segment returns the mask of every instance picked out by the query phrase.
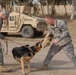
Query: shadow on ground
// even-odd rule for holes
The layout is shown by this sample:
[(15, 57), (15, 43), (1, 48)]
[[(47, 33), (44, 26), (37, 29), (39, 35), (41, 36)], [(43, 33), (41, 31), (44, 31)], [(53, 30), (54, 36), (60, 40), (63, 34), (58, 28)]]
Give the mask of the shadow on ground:
[[(48, 71), (51, 70), (72, 70), (76, 68), (72, 67), (67, 66), (69, 67), (66, 66), (64, 68), (63, 65), (67, 65), (65, 64), (69, 63), (69, 61), (61, 60), (52, 60), (48, 67)], [(36, 70), (36, 68), (39, 68), (42, 64), (42, 62), (31, 62), (31, 71), (30, 70), (27, 74), (31, 72), (41, 71), (42, 70)], [(21, 70), (21, 65), (19, 64), (15, 64), (11, 63), (13, 64), (7, 64), (5, 65), (12, 68), (12, 72), (17, 72), (15, 71)], [(28, 71), (28, 68), (26, 63), (25, 66), (25, 70)]]

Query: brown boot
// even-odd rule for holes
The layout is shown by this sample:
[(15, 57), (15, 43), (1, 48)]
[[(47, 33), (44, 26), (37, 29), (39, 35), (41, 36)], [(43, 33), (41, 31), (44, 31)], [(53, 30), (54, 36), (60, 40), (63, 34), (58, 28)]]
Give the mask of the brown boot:
[(36, 70), (47, 70), (48, 68), (48, 66), (46, 65), (42, 65), (41, 67)]
[(12, 70), (7, 68), (4, 66), (4, 65), (0, 65), (0, 72), (10, 72)]

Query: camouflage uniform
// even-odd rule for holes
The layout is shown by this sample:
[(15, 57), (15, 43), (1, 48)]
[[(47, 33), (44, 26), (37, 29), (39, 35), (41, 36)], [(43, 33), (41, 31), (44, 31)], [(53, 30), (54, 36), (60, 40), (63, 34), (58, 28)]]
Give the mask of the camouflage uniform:
[(73, 62), (76, 66), (76, 56), (74, 54), (74, 49), (70, 35), (68, 31), (66, 22), (62, 20), (59, 20), (57, 19), (55, 24), (53, 25), (48, 25), (49, 31), (51, 36), (52, 34), (54, 39), (55, 37), (58, 41), (58, 44), (57, 45), (53, 44), (52, 44), (46, 57), (44, 61), (44, 64), (47, 65), (48, 65), (51, 60), (55, 54), (59, 52), (59, 51), (63, 49), (64, 51), (71, 61), (73, 61)]
[[(3, 55), (2, 48), (2, 44), (0, 42), (0, 65), (4, 64), (3, 63)], [(5, 8), (4, 10), (3, 8), (2, 13), (3, 11), (5, 15), (8, 16), (8, 12)], [(3, 21), (0, 17), (0, 30), (1, 30), (3, 23)], [(4, 39), (4, 37), (1, 33), (0, 31), (0, 38), (3, 39)]]
[[(2, 47), (1, 42), (0, 44), (0, 65), (3, 64), (3, 58)], [(3, 21), (0, 17), (0, 29), (1, 31), (2, 23), (3, 25)], [(2, 37), (2, 35), (0, 31), (0, 37), (1, 39)]]

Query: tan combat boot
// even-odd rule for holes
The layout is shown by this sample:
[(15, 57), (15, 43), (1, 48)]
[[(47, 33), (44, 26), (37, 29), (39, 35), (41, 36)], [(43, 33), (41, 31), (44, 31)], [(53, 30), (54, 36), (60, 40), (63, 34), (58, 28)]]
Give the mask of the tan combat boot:
[(0, 72), (10, 72), (12, 70), (7, 68), (4, 66), (4, 65), (0, 65)]
[(41, 67), (36, 70), (47, 70), (48, 68), (48, 66), (46, 65), (42, 65)]

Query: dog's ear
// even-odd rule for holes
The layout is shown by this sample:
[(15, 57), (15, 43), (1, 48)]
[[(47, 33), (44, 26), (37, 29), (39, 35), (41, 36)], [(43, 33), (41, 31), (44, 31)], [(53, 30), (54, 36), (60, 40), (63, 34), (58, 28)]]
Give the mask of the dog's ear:
[(30, 45), (24, 45), (28, 47)]
[(36, 45), (37, 47), (39, 43), (36, 43)]

